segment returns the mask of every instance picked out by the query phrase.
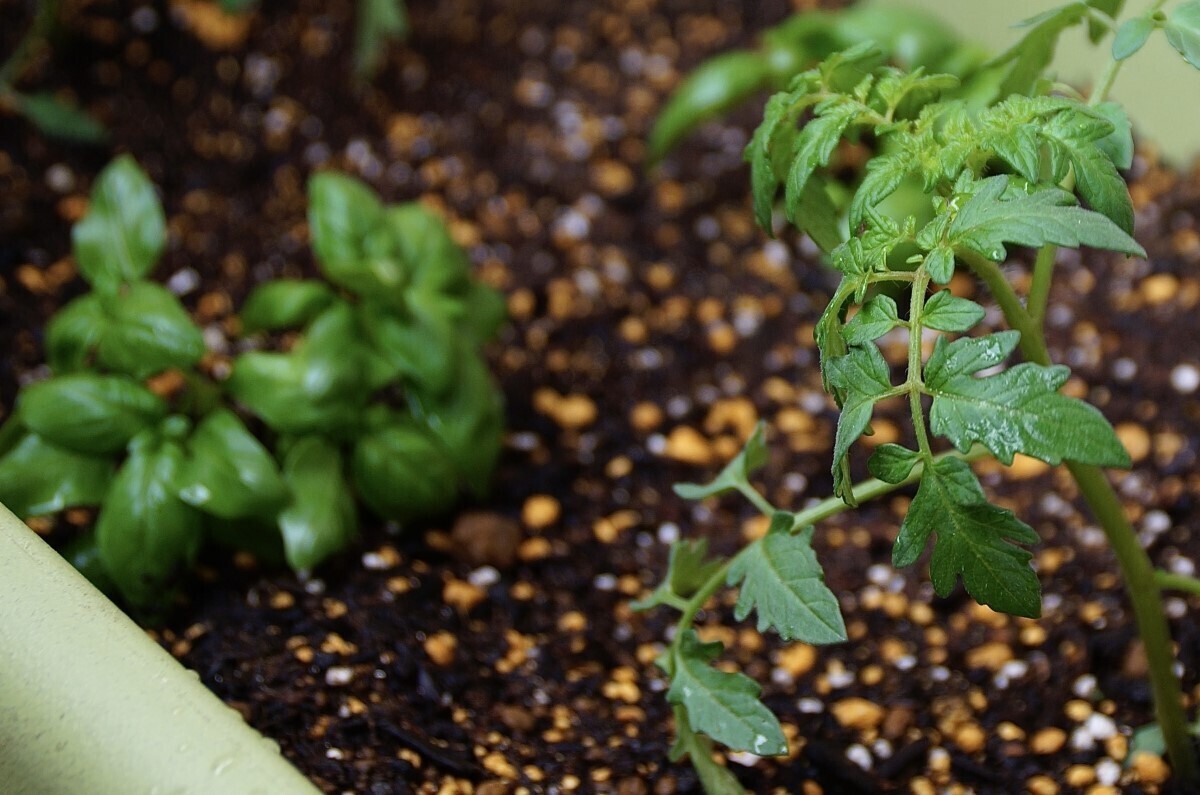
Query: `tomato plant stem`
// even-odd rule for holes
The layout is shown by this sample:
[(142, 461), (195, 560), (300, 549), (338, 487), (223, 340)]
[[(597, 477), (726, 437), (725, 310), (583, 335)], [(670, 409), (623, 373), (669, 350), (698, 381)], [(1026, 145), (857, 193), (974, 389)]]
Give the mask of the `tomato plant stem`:
[[(1173, 651), (1159, 584), (1149, 557), (1138, 541), (1137, 535), (1125, 515), (1120, 501), (1101, 468), (1067, 461), (1066, 465), (1075, 480), (1086, 503), (1099, 522), (1117, 558), (1145, 650), (1156, 715), (1175, 774), (1180, 782), (1193, 785), (1200, 781), (1200, 769), (1188, 730), (1180, 681), (1173, 671)], [(1024, 307), (998, 265), (969, 250), (958, 255), (987, 285), (999, 304), (1009, 325), (1021, 332), (1020, 348), (1026, 360), (1045, 366), (1051, 364), (1040, 322), (1034, 320)]]

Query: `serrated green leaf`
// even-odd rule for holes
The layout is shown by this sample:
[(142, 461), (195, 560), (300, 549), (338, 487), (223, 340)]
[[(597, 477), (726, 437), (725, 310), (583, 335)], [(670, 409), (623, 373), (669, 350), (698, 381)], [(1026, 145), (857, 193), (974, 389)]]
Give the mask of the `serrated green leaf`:
[(768, 453), (765, 441), (766, 423), (761, 421), (756, 426), (741, 450), (722, 470), (714, 479), (706, 484), (684, 483), (674, 485), (673, 491), (683, 499), (698, 500), (732, 491), (749, 486), (749, 477), (767, 462)]
[(1077, 192), (1094, 210), (1106, 216), (1128, 234), (1133, 231), (1133, 209), (1128, 189), (1107, 151), (1111, 146), (1109, 137), (1117, 131), (1106, 115), (1081, 105), (1064, 109), (1039, 127), (1040, 136), (1051, 145), (1051, 162), (1056, 171), (1055, 179), (1061, 179), (1067, 175), (1060, 161), (1068, 161), (1074, 170)]
[(112, 459), (70, 451), (54, 445), (37, 435), (30, 432), (0, 458), (0, 502), (20, 518), (56, 513), (67, 508), (100, 504), (105, 497), (114, 467)]
[(934, 349), (924, 369), (925, 382), (941, 383), (960, 373), (973, 373), (1000, 364), (1014, 351), (1020, 339), (1020, 332), (1012, 329), (974, 338), (963, 338), (948, 342), (940, 336), (935, 342)]
[(868, 461), (868, 469), (873, 476), (888, 483), (897, 484), (901, 483), (908, 478), (920, 458), (920, 453), (896, 444), (886, 443), (876, 448)]
[(1194, 67), (1200, 69), (1200, 0), (1186, 0), (1174, 8), (1168, 15), (1164, 30), (1169, 43)]
[(96, 522), (96, 540), (99, 556), (124, 598), (136, 606), (147, 608), (159, 604), (174, 582), (195, 559), (202, 537), (202, 515), (177, 497), (177, 478), (184, 462), (184, 449), (178, 442), (152, 429), (139, 434), (129, 445), (129, 456), (114, 477)]
[(999, 263), (1008, 256), (1004, 243), (1035, 247), (1051, 244), (1073, 247), (1088, 246), (1145, 257), (1145, 250), (1106, 216), (1077, 206), (1072, 195), (1056, 188), (1045, 188), (1029, 194), (1019, 189), (1008, 190), (1009, 178), (1004, 174), (979, 181), (976, 191), (963, 205), (949, 228), (950, 240)]
[(1156, 22), (1151, 15), (1141, 15), (1129, 19), (1120, 25), (1112, 43), (1111, 54), (1114, 61), (1125, 60), (1140, 50), (1156, 27)]
[(104, 311), (100, 295), (96, 293), (89, 293), (71, 301), (50, 319), (46, 327), (46, 357), (51, 368), (58, 376), (80, 370), (87, 364), (94, 349), (105, 332), (110, 320)]
[(673, 597), (687, 599), (701, 588), (723, 565), (723, 559), (708, 559), (708, 539), (700, 538), (694, 540), (684, 539), (678, 540), (670, 545), (667, 573), (658, 587), (646, 598), (632, 602), (631, 608), (638, 611), (643, 611), (668, 602)]
[(289, 493), (273, 457), (230, 410), (220, 409), (200, 420), (188, 441), (188, 458), (179, 476), (179, 495), (185, 502), (209, 514), (226, 519), (250, 517), (273, 517), (289, 499)]
[(813, 240), (822, 251), (830, 252), (843, 243), (843, 237), (840, 212), (828, 192), (826, 179), (818, 174), (813, 176), (807, 181), (799, 198), (796, 210), (796, 225)]
[(149, 282), (138, 282), (121, 289), (120, 293), (100, 295), (100, 304), (108, 319), (98, 341), (96, 352), (98, 362), (107, 369), (143, 379), (171, 368), (188, 369), (198, 363), (206, 351), (203, 335), (175, 295), (160, 285)]
[(837, 643), (846, 640), (845, 628), (837, 598), (825, 584), (823, 571), (808, 540), (791, 532), (793, 514), (782, 512), (775, 514), (768, 534), (749, 545), (734, 558), (726, 580), (729, 586), (741, 586), (735, 612), (736, 620), (743, 620), (752, 611), (756, 612), (758, 632), (774, 629), (783, 640), (798, 640), (813, 644)]
[(313, 280), (275, 279), (259, 285), (248, 296), (239, 315), (244, 333), (250, 334), (260, 331), (275, 331), (304, 326), (318, 316), (336, 300), (336, 295), (326, 284)]
[(1103, 138), (1097, 140), (1095, 144), (1119, 170), (1129, 169), (1132, 165), (1134, 150), (1131, 121), (1122, 106), (1115, 102), (1109, 101), (1093, 106), (1092, 110), (1106, 119), (1113, 125), (1113, 131)]
[(428, 430), (410, 418), (397, 417), (392, 423), (358, 439), (353, 452), (352, 471), (355, 485), (361, 499), (380, 516), (399, 521), (433, 517), (447, 512), (454, 504), (459, 494), (459, 477), (454, 464), (444, 447)]
[[(1101, 466), (1129, 467), (1129, 456), (1103, 415), (1092, 406), (1057, 392), (1070, 375), (1065, 366), (1046, 367), (1027, 362), (982, 379), (972, 374), (988, 364), (995, 356), (940, 354), (936, 368), (933, 355), (926, 370), (925, 386), (934, 399), (930, 411), (930, 430), (949, 439), (963, 453), (976, 441), (984, 445), (1002, 462), (1009, 465), (1018, 451), (1054, 465), (1069, 460)], [(960, 340), (942, 348), (945, 352), (958, 343), (974, 342), (978, 350), (995, 342), (996, 334), (977, 341)]]
[(1033, 89), (1053, 59), (1060, 34), (1066, 29), (1085, 19), (1088, 7), (1086, 2), (1072, 2), (1022, 21), (1018, 26), (1029, 28), (1028, 32), (1015, 44), (988, 65), (1011, 64), (1008, 74), (1000, 85), (999, 96), (1004, 97), (1014, 94), (1027, 95), (1033, 93)]
[(763, 53), (754, 51), (735, 51), (720, 54), (705, 61), (690, 74), (671, 95), (665, 106), (656, 118), (647, 141), (647, 158), (650, 164), (656, 163), (701, 124), (738, 104), (769, 84), (772, 76), (771, 65)]
[(835, 441), (832, 472), (834, 480), (834, 493), (850, 505), (855, 505), (853, 494), (844, 463), (850, 447), (868, 427), (873, 413), (874, 403), (891, 388), (889, 368), (878, 347), (873, 344), (852, 348), (848, 354), (830, 360), (826, 365), (830, 384), (843, 396)]
[(922, 325), (941, 331), (953, 333), (964, 332), (972, 328), (985, 317), (985, 309), (975, 302), (955, 296), (948, 290), (943, 290), (936, 293), (925, 303), (921, 318)]
[(772, 233), (772, 216), (781, 181), (781, 173), (785, 173), (786, 162), (776, 162), (792, 152), (792, 144), (798, 134), (796, 126), (799, 116), (812, 101), (796, 96), (804, 91), (804, 86), (789, 92), (781, 92), (770, 97), (764, 109), (763, 120), (756, 129), (744, 153), (744, 159), (751, 165), (751, 184), (755, 218), (761, 228), (768, 233)]
[(11, 92), (21, 113), (43, 133), (51, 137), (80, 144), (97, 145), (105, 143), (108, 138), (108, 131), (102, 124), (75, 105), (65, 101), (50, 93), (36, 93), (28, 94)]
[(941, 284), (948, 284), (953, 277), (955, 266), (955, 255), (952, 247), (948, 245), (938, 245), (925, 256), (924, 264), (926, 271), (934, 283)]
[(816, 117), (804, 125), (796, 141), (793, 159), (788, 171), (785, 187), (785, 209), (788, 221), (796, 222), (807, 182), (815, 170), (828, 164), (836, 146), (850, 126), (865, 109), (858, 103), (847, 100), (841, 103), (830, 102), (818, 107)]
[(78, 373), (57, 377), (30, 385), (21, 392), (17, 409), (25, 426), (51, 443), (76, 452), (103, 455), (119, 452), (139, 433), (154, 425), (167, 414), (167, 406), (163, 400), (139, 384), (125, 377)]
[(777, 719), (757, 698), (761, 690), (757, 683), (740, 673), (724, 673), (708, 664), (721, 653), (723, 646), (720, 642), (702, 643), (694, 629), (685, 629), (673, 656), (671, 686), (667, 694), (669, 703), (682, 705), (686, 710), (690, 730), (704, 734), (734, 750), (747, 751), (762, 756), (784, 754), (787, 750), (787, 742)]
[(902, 323), (896, 303), (890, 296), (880, 294), (870, 299), (843, 327), (842, 333), (847, 345), (861, 345), (877, 339)]
[(310, 572), (325, 559), (345, 548), (357, 533), (357, 515), (354, 499), (343, 475), (343, 457), (337, 446), (320, 437), (308, 436), (294, 441), (284, 458), (283, 477), (292, 496), (290, 503), (280, 513), (278, 519), (288, 565), (296, 572)]
[(918, 558), (932, 536), (937, 536), (930, 568), (935, 591), (941, 596), (949, 595), (960, 575), (969, 594), (980, 603), (1002, 612), (1033, 618), (1040, 616), (1040, 584), (1029, 563), (1032, 555), (1016, 543), (1032, 544), (1039, 540), (1035, 532), (1011, 513), (988, 503), (977, 480), (966, 463), (957, 458), (944, 458), (923, 470), (920, 486), (900, 530), (893, 553), (893, 563), (898, 567), (910, 565)]
[(115, 292), (119, 286), (142, 279), (154, 268), (166, 245), (166, 229), (165, 216), (152, 184), (131, 156), (122, 154), (102, 170), (92, 189), (87, 214), (72, 229), (73, 250), (81, 275), (96, 289), (106, 292)]

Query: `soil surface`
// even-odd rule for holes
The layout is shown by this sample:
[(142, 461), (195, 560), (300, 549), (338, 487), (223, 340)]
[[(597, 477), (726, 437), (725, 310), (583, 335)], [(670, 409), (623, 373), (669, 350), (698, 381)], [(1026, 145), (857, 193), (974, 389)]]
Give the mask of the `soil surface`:
[[(351, 81), (352, 3), (273, 1), (242, 21), (217, 17), (208, 2), (82, 2), (55, 58), (35, 61), (22, 84), (72, 94), (112, 130), (111, 147), (87, 150), (46, 140), (15, 116), (0, 123), (0, 408), (10, 410), (19, 381), (38, 376), (44, 319), (82, 289), (69, 254), (69, 225), (84, 211), (89, 184), (114, 152), (131, 151), (161, 189), (172, 237), (158, 273), (206, 325), (214, 362), (228, 356), (236, 309), (251, 286), (271, 276), (315, 274), (305, 227), (304, 179), (316, 169), (335, 167), (363, 176), (390, 201), (421, 198), (444, 212), (484, 278), (507, 293), (513, 321), (490, 356), (507, 396), (510, 435), (491, 499), (427, 527), (365, 525), (356, 548), (306, 582), (242, 556), (211, 550), (170, 623), (155, 636), (328, 793), (698, 793), (690, 767), (667, 761), (673, 731), (655, 658), (672, 624), (667, 608), (636, 615), (628, 604), (659, 582), (671, 538), (705, 536), (723, 553), (762, 529), (749, 507), (730, 499), (693, 506), (672, 495), (672, 482), (707, 479), (738, 447), (758, 418), (770, 421), (772, 455), (761, 477), (774, 503), (797, 508), (831, 492), (828, 461), (836, 415), (817, 374), (811, 327), (836, 281), (799, 239), (767, 240), (753, 225), (741, 151), (756, 120), (753, 106), (705, 127), (653, 174), (642, 169), (644, 136), (665, 95), (704, 56), (742, 44), (792, 10), (788, 3), (717, 0), (410, 0), (414, 33), (370, 86)], [(897, 495), (818, 527), (814, 544), (846, 614), (851, 642), (823, 649), (783, 643), (731, 618), (727, 600), (705, 613), (706, 634), (726, 641), (728, 658), (757, 680), (794, 741), (787, 761), (730, 756), (738, 777), (752, 793), (1156, 793), (1164, 771), (1147, 760), (1133, 772), (1122, 769), (1130, 729), (1152, 719), (1143, 662), (1113, 559), (1064, 475), (1023, 459), (1013, 469), (979, 466), (986, 487), (1043, 535), (1035, 559), (1045, 590), (1043, 620), (1016, 620), (976, 606), (962, 594), (935, 599), (923, 565), (896, 573), (889, 552), (907, 496)], [(1052, 355), (1075, 371), (1067, 391), (1095, 402), (1116, 424), (1136, 466), (1113, 477), (1158, 565), (1187, 573), (1200, 556), (1200, 368), (1200, 174), (1169, 172), (1144, 147), (1130, 174), (1147, 261), (1064, 255), (1048, 318)], [(1200, 702), (1200, 630), (1183, 598), (1168, 601), (1191, 705)], [(34, 4), (0, 1), (0, 51), (10, 52)], [(876, 443), (905, 437), (902, 415), (891, 406), (876, 426)]]

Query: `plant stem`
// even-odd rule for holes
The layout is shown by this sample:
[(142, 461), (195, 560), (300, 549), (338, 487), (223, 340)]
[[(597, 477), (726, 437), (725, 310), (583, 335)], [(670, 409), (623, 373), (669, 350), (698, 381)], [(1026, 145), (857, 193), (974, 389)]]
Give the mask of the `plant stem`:
[(909, 338), (907, 367), (908, 373), (907, 381), (911, 414), (918, 447), (924, 462), (932, 463), (932, 449), (925, 424), (924, 412), (921, 403), (921, 396), (923, 388), (922, 366), (923, 362), (922, 349), (922, 326), (920, 321), (923, 313), (926, 292), (928, 288), (929, 278), (923, 265), (917, 271), (911, 290), (909, 318)]
[(1194, 595), (1200, 596), (1200, 579), (1191, 576), (1171, 573), (1161, 570), (1155, 570), (1155, 579), (1160, 588), (1181, 591)]
[(1058, 247), (1051, 243), (1039, 249), (1034, 263), (1030, 288), (1026, 303), (1027, 311), (1033, 321), (1036, 325), (1041, 326), (1044, 322), (1045, 315)]
[[(1180, 782), (1191, 785), (1200, 782), (1200, 767), (1192, 744), (1184, 711), (1181, 685), (1173, 670), (1173, 651), (1160, 588), (1150, 559), (1125, 515), (1121, 502), (1101, 469), (1095, 466), (1067, 461), (1066, 465), (1075, 480), (1086, 503), (1099, 522), (1117, 558), (1147, 657), (1148, 675), (1154, 696), (1155, 712), (1175, 774)], [(1003, 311), (1009, 325), (1021, 332), (1020, 348), (1026, 360), (1043, 365), (1051, 363), (1040, 325), (1024, 308), (998, 266), (974, 252), (962, 251), (960, 257), (988, 286)]]

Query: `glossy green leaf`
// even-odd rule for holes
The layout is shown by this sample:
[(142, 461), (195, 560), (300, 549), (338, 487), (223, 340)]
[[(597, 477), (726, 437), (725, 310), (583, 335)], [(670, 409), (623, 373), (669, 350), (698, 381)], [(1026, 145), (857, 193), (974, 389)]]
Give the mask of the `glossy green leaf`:
[(768, 534), (749, 545), (734, 558), (727, 577), (727, 585), (741, 587), (734, 617), (741, 621), (753, 611), (757, 616), (757, 628), (760, 633), (773, 628), (783, 640), (797, 640), (813, 644), (837, 643), (846, 640), (846, 631), (837, 598), (825, 584), (823, 571), (808, 538), (790, 533), (794, 515), (780, 511), (773, 516)]
[(408, 396), (414, 415), (427, 426), (441, 443), (466, 487), (478, 498), (486, 495), (502, 447), (504, 427), (504, 396), (480, 357), (472, 355), (462, 355), (459, 359), (452, 390), (440, 395), (416, 388), (409, 391)]
[(671, 686), (667, 694), (668, 702), (685, 707), (691, 731), (704, 733), (714, 740), (735, 750), (746, 751), (762, 756), (784, 754), (787, 750), (787, 743), (777, 719), (758, 699), (761, 689), (757, 683), (740, 673), (725, 673), (709, 665), (723, 649), (721, 642), (701, 643), (694, 629), (685, 629), (671, 664)]
[(463, 294), (470, 285), (470, 261), (463, 249), (454, 242), (444, 221), (438, 214), (419, 202), (410, 202), (386, 208), (386, 218), (398, 251), (411, 273), (409, 290), (410, 302), (420, 301), (437, 294)]
[(834, 446), (833, 461), (834, 493), (851, 505), (855, 504), (852, 489), (844, 463), (850, 447), (866, 430), (872, 417), (875, 402), (892, 389), (889, 368), (878, 347), (874, 343), (852, 348), (848, 354), (830, 360), (827, 364), (829, 382), (843, 397)]
[(389, 45), (404, 39), (408, 33), (409, 23), (404, 0), (359, 0), (357, 9), (355, 46), (354, 50), (355, 72), (360, 77), (370, 77), (381, 67)]
[(924, 470), (919, 488), (901, 528), (894, 548), (893, 561), (897, 567), (910, 565), (918, 558), (932, 536), (937, 537), (930, 568), (935, 591), (941, 596), (949, 595), (960, 575), (969, 594), (980, 603), (1002, 612), (1033, 618), (1040, 616), (1040, 584), (1029, 563), (1032, 555), (1016, 543), (1031, 544), (1039, 540), (1035, 532), (1008, 511), (989, 504), (977, 480), (967, 464), (960, 459), (945, 457)]
[(355, 484), (362, 501), (383, 518), (403, 521), (440, 515), (452, 508), (459, 494), (459, 475), (454, 462), (438, 439), (415, 421), (399, 418), (392, 423), (360, 438), (354, 448), (352, 469)]
[(197, 364), (206, 351), (202, 333), (174, 294), (159, 285), (149, 282), (139, 282), (130, 285), (116, 294), (100, 296), (101, 304), (109, 321), (99, 339), (96, 354), (99, 363), (108, 369), (142, 379), (171, 368), (187, 369)]
[(276, 279), (261, 284), (250, 293), (243, 306), (240, 315), (244, 332), (249, 334), (261, 331), (276, 331), (305, 326), (337, 300), (336, 294), (324, 283), (312, 280)]
[(255, 516), (273, 517), (290, 497), (273, 457), (232, 412), (226, 409), (220, 409), (208, 415), (198, 423), (188, 442), (188, 458), (179, 478), (179, 496), (187, 503), (209, 514), (228, 519)]
[(357, 534), (357, 514), (353, 496), (344, 478), (342, 454), (336, 446), (321, 437), (310, 436), (299, 439), (290, 447), (284, 459), (283, 476), (293, 498), (279, 515), (279, 526), (283, 537), (286, 559), (289, 566), (298, 573), (310, 572), (325, 559), (345, 548)]
[(949, 379), (960, 373), (973, 373), (1000, 364), (1012, 354), (1020, 340), (1020, 332), (1013, 329), (977, 337), (958, 339), (948, 343), (944, 338), (936, 339), (934, 349), (924, 369), (924, 379), (927, 384), (931, 382), (938, 383)]
[(955, 333), (964, 332), (972, 328), (984, 318), (985, 310), (975, 302), (955, 296), (947, 290), (942, 290), (931, 296), (925, 305), (921, 317), (921, 325), (941, 331)]
[(312, 323), (304, 339), (288, 354), (249, 352), (236, 359), (226, 386), (228, 393), (248, 407), (277, 432), (301, 435), (316, 432), (339, 435), (357, 426), (363, 409), (371, 395), (373, 382), (378, 376), (377, 363), (359, 339), (361, 333), (349, 305), (338, 302)]
[(391, 368), (414, 386), (436, 394), (443, 394), (451, 390), (459, 360), (467, 355), (464, 337), (449, 319), (435, 310), (401, 315), (391, 310), (388, 306), (367, 300), (358, 307), (367, 336), (374, 349)]
[(52, 444), (36, 434), (26, 434), (16, 445), (0, 458), (0, 502), (21, 518), (54, 513), (72, 507), (98, 505), (104, 499), (113, 471), (113, 463), (110, 459), (71, 451)]
[(481, 346), (493, 339), (508, 320), (508, 311), (505, 296), (499, 291), (481, 282), (474, 282), (469, 285), (463, 299), (463, 324), (475, 346)]
[(88, 293), (73, 300), (51, 317), (46, 326), (46, 356), (51, 369), (58, 375), (74, 372), (84, 368), (111, 321), (104, 311), (100, 295), (96, 293)]
[(1185, 0), (1170, 11), (1164, 26), (1164, 31), (1170, 45), (1178, 51), (1190, 65), (1200, 69), (1200, 0)]
[(1156, 27), (1156, 20), (1151, 15), (1141, 15), (1127, 20), (1119, 27), (1112, 43), (1111, 53), (1113, 60), (1118, 61), (1125, 60), (1140, 50)]
[(96, 542), (99, 556), (123, 597), (133, 605), (144, 608), (159, 606), (174, 582), (194, 562), (202, 537), (202, 515), (177, 497), (177, 479), (184, 462), (184, 450), (179, 442), (162, 437), (155, 429), (141, 433), (130, 445), (128, 457), (112, 481), (96, 523)]
[(363, 182), (347, 175), (331, 172), (322, 172), (312, 176), (308, 183), (309, 208), (308, 215), (312, 247), (323, 272), (329, 280), (361, 296), (379, 296), (385, 285), (394, 293), (402, 288), (405, 276), (396, 254), (391, 233), (386, 227), (384, 209), (375, 193)]
[(674, 492), (683, 499), (696, 500), (737, 490), (741, 487), (749, 487), (749, 477), (767, 463), (768, 453), (765, 440), (766, 428), (765, 422), (759, 421), (739, 453), (731, 459), (717, 476), (706, 484), (687, 483), (675, 484), (673, 488)]
[(1051, 244), (1073, 247), (1084, 245), (1145, 257), (1145, 250), (1106, 216), (1078, 207), (1072, 195), (1056, 188), (1045, 188), (1028, 194), (1018, 189), (1008, 190), (1008, 176), (1001, 175), (981, 181), (975, 193), (965, 202), (950, 226), (949, 233), (954, 244), (966, 247), (993, 261), (1000, 262), (1007, 258), (1006, 243), (1035, 247)]
[(73, 250), (81, 275), (96, 289), (106, 292), (115, 292), (118, 287), (144, 278), (155, 266), (166, 245), (166, 227), (165, 216), (152, 184), (130, 155), (122, 155), (115, 159), (101, 172), (93, 186), (87, 213), (72, 229)]
[(167, 407), (163, 400), (139, 384), (125, 377), (78, 373), (57, 377), (30, 385), (21, 392), (18, 407), (22, 421), (28, 428), (52, 443), (73, 451), (88, 454), (111, 454), (122, 450), (135, 435), (155, 424), (166, 415)]
[(26, 94), (13, 92), (20, 112), (43, 133), (51, 137), (75, 143), (97, 145), (105, 143), (108, 138), (108, 132), (102, 124), (77, 106), (49, 93), (38, 93)]
[(655, 121), (647, 142), (648, 161), (653, 164), (659, 161), (691, 132), (704, 122), (719, 115), (769, 85), (772, 75), (771, 64), (763, 53), (751, 51), (735, 51), (718, 55), (704, 62), (692, 72), (673, 93)]
[[(925, 386), (934, 399), (930, 412), (930, 430), (949, 439), (963, 453), (976, 441), (984, 445), (1002, 462), (1010, 465), (1017, 452), (1054, 464), (1067, 460), (1103, 466), (1129, 467), (1129, 457), (1109, 423), (1095, 407), (1057, 392), (1070, 375), (1065, 366), (1046, 367), (1026, 362), (985, 378), (974, 377), (975, 372), (996, 363), (995, 356), (971, 356), (949, 351), (964, 339), (947, 345), (939, 338), (926, 370)], [(997, 335), (969, 341), (980, 347), (995, 343)], [(1003, 348), (993, 346), (996, 356)]]
[(843, 337), (848, 345), (861, 345), (877, 339), (902, 323), (895, 300), (884, 294), (873, 296), (842, 328)]
[(920, 459), (919, 453), (899, 445), (891, 443), (885, 443), (876, 448), (868, 461), (868, 469), (873, 476), (888, 483), (897, 484), (904, 482), (910, 475), (913, 469)]

